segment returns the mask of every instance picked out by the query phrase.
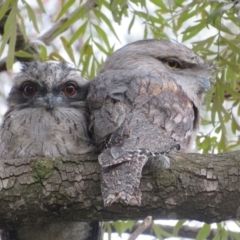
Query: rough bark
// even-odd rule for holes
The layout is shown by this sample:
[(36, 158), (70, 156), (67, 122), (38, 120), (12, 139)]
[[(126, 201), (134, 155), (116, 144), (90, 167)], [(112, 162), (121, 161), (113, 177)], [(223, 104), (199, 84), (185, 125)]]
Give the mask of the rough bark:
[(97, 161), (97, 155), (85, 155), (54, 158), (38, 158), (32, 159), (0, 160), (0, 228), (12, 227), (16, 228), (33, 223), (61, 221), (78, 221), (107, 220), (142, 219), (149, 215), (156, 219), (181, 219), (185, 218), (207, 222), (217, 222), (230, 219), (240, 219), (240, 156), (240, 151), (215, 155), (205, 154), (182, 154), (170, 156), (172, 168), (164, 170), (158, 167), (156, 163), (148, 163), (143, 170), (143, 176), (141, 181), (142, 203), (140, 207), (126, 206), (119, 204), (114, 204), (110, 207), (104, 208), (100, 188), (100, 167)]

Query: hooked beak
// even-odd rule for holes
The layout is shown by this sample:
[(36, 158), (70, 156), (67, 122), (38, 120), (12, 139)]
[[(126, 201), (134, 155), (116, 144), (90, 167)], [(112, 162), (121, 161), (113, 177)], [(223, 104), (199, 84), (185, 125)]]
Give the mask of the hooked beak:
[(37, 107), (45, 107), (47, 109), (52, 109), (58, 105), (58, 98), (51, 93), (47, 94), (46, 96), (37, 98), (35, 101), (36, 108)]

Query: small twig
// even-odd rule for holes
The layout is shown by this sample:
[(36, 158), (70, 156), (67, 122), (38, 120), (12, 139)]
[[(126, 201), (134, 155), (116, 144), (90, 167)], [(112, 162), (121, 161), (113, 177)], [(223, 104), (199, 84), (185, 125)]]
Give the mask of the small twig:
[[(85, 13), (89, 12), (93, 7), (97, 6), (95, 2), (95, 0), (88, 0), (83, 4), (81, 5), (77, 8), (71, 13), (68, 16), (61, 19), (56, 23), (46, 32), (40, 36), (35, 40), (40, 41), (47, 45), (49, 45), (53, 39), (57, 37), (58, 35), (62, 33), (63, 32), (61, 32), (56, 35), (56, 33), (61, 26), (71, 18), (74, 14), (80, 10), (80, 9), (85, 8)], [(64, 32), (66, 30), (65, 28)]]
[(139, 226), (133, 233), (129, 238), (128, 240), (133, 240), (137, 239), (137, 238), (143, 231), (149, 227), (152, 221), (152, 216), (148, 216), (148, 218), (147, 216)]
[[(60, 19), (59, 22), (55, 23), (50, 29), (36, 39), (38, 41), (40, 41), (47, 45), (50, 45), (51, 42), (54, 38), (53, 37), (57, 31), (69, 18), (70, 17), (67, 17)], [(35, 42), (35, 40), (32, 41)]]

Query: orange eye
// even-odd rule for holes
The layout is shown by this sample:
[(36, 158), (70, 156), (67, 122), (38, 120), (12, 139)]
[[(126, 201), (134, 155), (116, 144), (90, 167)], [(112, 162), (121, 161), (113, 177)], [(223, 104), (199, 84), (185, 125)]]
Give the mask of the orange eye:
[(25, 96), (30, 97), (34, 96), (37, 91), (36, 85), (32, 83), (27, 83), (29, 84), (25, 84), (23, 88), (23, 92)]
[(164, 63), (168, 66), (172, 68), (176, 68), (175, 69), (181, 68), (181, 66), (178, 61), (172, 60), (164, 60)]
[(63, 91), (65, 94), (65, 95), (70, 97), (76, 94), (77, 91), (76, 86), (75, 84), (71, 83), (67, 84), (66, 84), (63, 89)]

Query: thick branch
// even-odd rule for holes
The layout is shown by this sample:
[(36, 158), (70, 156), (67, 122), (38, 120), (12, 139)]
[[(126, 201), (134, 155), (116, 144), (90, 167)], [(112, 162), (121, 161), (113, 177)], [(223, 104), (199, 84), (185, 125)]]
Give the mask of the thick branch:
[(22, 224), (46, 221), (57, 221), (68, 220), (79, 221), (133, 219), (142, 219), (149, 215), (156, 219), (193, 219), (208, 222), (216, 222), (224, 220), (240, 218), (240, 172), (239, 159), (240, 151), (216, 155), (184, 154), (171, 156), (171, 168), (166, 170), (159, 169), (156, 164), (146, 164), (141, 182), (142, 202), (141, 207), (124, 206), (120, 204), (114, 204), (110, 207), (104, 208), (100, 188), (100, 169), (96, 155), (88, 155), (54, 158), (37, 158), (33, 159), (1, 160), (0, 165), (0, 228), (14, 224), (14, 228)]

